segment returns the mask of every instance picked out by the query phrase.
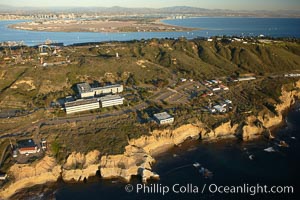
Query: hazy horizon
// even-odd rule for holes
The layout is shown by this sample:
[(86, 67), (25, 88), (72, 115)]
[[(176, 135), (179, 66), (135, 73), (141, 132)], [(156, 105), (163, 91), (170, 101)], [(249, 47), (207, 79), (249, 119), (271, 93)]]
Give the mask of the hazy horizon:
[(150, 1), (130, 0), (103, 0), (99, 1), (95, 0), (88, 0), (84, 1), (80, 0), (62, 0), (58, 1), (52, 0), (11, 0), (2, 4), (4, 5), (18, 7), (112, 7), (117, 6), (131, 8), (159, 8), (177, 6), (188, 6), (209, 9), (219, 9), (242, 10), (300, 10), (300, 0), (263, 0), (265, 1), (257, 0), (229, 0), (225, 1), (221, 0), (209, 0), (211, 1), (203, 0), (154, 0)]

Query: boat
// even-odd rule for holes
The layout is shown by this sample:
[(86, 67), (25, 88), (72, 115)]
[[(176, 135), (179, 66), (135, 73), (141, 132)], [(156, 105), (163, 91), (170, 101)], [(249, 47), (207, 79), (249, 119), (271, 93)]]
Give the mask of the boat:
[(249, 155), (249, 159), (252, 160), (254, 159), (254, 155), (250, 154), (252, 155)]
[(273, 147), (269, 147), (265, 149), (264, 150), (264, 151), (269, 152), (275, 152), (275, 149)]
[(197, 162), (196, 162), (192, 165), (197, 168), (201, 166), (202, 165)]

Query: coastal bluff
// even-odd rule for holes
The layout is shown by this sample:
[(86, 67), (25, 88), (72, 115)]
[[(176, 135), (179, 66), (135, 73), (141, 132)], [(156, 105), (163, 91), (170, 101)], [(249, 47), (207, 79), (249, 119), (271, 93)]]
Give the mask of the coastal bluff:
[(279, 103), (274, 105), (276, 113), (263, 111), (259, 112), (257, 116), (251, 115), (237, 125), (229, 121), (224, 123), (213, 129), (209, 129), (202, 121), (196, 124), (186, 124), (172, 130), (168, 129), (152, 131), (149, 136), (143, 136), (137, 139), (129, 140), (127, 145), (123, 154), (111, 155), (103, 155), (97, 150), (92, 151), (85, 154), (78, 152), (74, 152), (70, 154), (63, 165), (58, 164), (54, 157), (46, 156), (39, 161), (29, 164), (15, 164), (9, 169), (8, 173), (10, 181), (0, 192), (0, 199), (7, 199), (20, 190), (29, 187), (50, 182), (55, 182), (60, 178), (67, 182), (81, 182), (99, 174), (105, 179), (114, 178), (121, 178), (126, 181), (130, 181), (132, 176), (137, 175), (141, 177), (144, 183), (151, 179), (158, 179), (159, 175), (152, 171), (152, 167), (155, 162), (155, 155), (168, 149), (180, 144), (189, 139), (213, 140), (228, 137), (236, 137), (246, 141), (259, 137), (266, 133), (269, 134), (269, 129), (283, 122), (284, 113), (290, 106), (294, 104), (297, 98), (300, 98), (300, 81), (297, 81), (294, 86), (295, 90), (287, 91), (283, 86)]

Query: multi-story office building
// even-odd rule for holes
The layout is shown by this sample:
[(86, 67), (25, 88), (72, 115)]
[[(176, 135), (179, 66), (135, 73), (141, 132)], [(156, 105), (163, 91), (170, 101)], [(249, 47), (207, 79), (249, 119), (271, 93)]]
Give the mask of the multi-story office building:
[(123, 98), (118, 95), (108, 95), (106, 96), (98, 98), (100, 99), (101, 106), (102, 108), (104, 107), (108, 107), (116, 105), (122, 105), (123, 103), (124, 98)]
[(90, 99), (81, 99), (71, 102), (69, 102), (65, 103), (65, 109), (67, 114), (79, 112), (90, 110), (96, 109), (100, 108), (100, 105), (98, 99), (94, 98)]

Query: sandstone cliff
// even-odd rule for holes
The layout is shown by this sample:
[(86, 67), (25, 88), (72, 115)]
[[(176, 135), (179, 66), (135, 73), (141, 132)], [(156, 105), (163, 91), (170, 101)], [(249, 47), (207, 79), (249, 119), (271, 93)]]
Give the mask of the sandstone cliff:
[(208, 140), (220, 138), (224, 137), (233, 136), (235, 134), (238, 127), (238, 124), (236, 124), (232, 125), (230, 120), (227, 122), (222, 124), (213, 130), (208, 131), (203, 134), (201, 138), (204, 139), (208, 139)]
[(246, 119), (246, 124), (242, 129), (241, 134), (241, 138), (244, 140), (249, 140), (254, 138), (264, 133), (265, 132), (269, 132), (269, 129), (281, 123), (282, 124), (284, 111), (286, 111), (289, 107), (295, 103), (296, 99), (296, 98), (300, 98), (300, 81), (295, 82), (295, 90), (290, 91), (286, 91), (283, 86), (280, 98), (280, 103), (275, 105), (276, 115), (274, 113), (262, 111), (257, 115), (259, 116), (251, 116)]
[[(82, 181), (96, 175), (98, 170), (103, 178), (110, 178), (117, 177), (129, 181), (133, 175), (140, 175), (145, 183), (149, 178), (156, 178), (160, 177), (156, 173), (152, 172), (152, 166), (155, 161), (153, 156), (160, 151), (164, 151), (169, 148), (182, 143), (189, 138), (197, 139), (198, 138), (209, 140), (236, 135), (245, 140), (250, 140), (260, 135), (273, 126), (277, 125), (282, 122), (283, 116), (283, 112), (295, 102), (295, 98), (300, 96), (300, 90), (287, 91), (283, 90), (280, 99), (282, 102), (276, 105), (277, 116), (274, 113), (262, 111), (256, 116), (248, 116), (245, 121), (238, 124), (233, 124), (229, 121), (212, 130), (207, 130), (206, 126), (200, 123), (196, 125), (189, 124), (181, 126), (173, 130), (155, 130), (150, 135), (128, 141), (129, 143), (125, 148), (125, 153), (117, 155), (100, 155), (100, 152), (96, 150), (85, 155), (81, 153), (74, 152), (70, 154), (63, 166), (58, 165), (53, 158), (47, 156), (35, 164), (20, 165), (16, 164), (11, 167), (9, 171), (9, 175), (14, 178), (13, 182), (0, 192), (0, 198), (7, 198), (20, 189), (31, 186), (48, 182), (55, 182), (60, 176), (66, 181)], [(294, 85), (300, 89), (300, 80)]]
[(78, 153), (74, 152), (68, 157), (66, 162), (63, 167), (62, 176), (63, 180), (66, 181), (82, 181), (96, 175), (96, 174), (99, 169), (99, 165), (100, 153), (98, 150), (94, 150), (85, 155), (81, 153)]
[(45, 156), (44, 158), (35, 164), (16, 164), (11, 167), (8, 173), (10, 177), (14, 177), (14, 181), (0, 193), (0, 199), (6, 199), (14, 194), (19, 190), (24, 188), (34, 186), (32, 185), (44, 184), (48, 182), (56, 182), (60, 176), (61, 170), (61, 166), (56, 163), (55, 159), (51, 157)]

